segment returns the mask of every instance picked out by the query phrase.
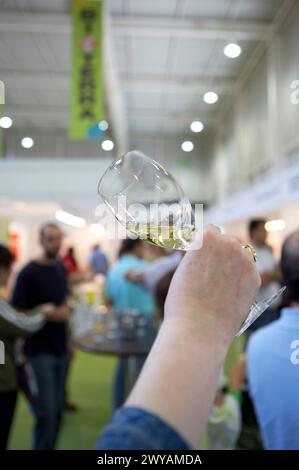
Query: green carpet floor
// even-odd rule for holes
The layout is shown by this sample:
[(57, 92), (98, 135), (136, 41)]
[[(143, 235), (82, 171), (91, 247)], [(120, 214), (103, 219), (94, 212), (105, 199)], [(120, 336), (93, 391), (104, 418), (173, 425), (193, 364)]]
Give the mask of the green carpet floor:
[[(116, 361), (114, 358), (84, 353), (78, 351), (74, 360), (70, 375), (68, 388), (71, 401), (77, 404), (79, 408), (78, 413), (65, 413), (63, 424), (57, 448), (66, 450), (81, 449), (93, 449), (100, 431), (111, 416), (112, 407), (111, 400), (111, 387)], [(19, 396), (18, 403), (13, 425), (10, 441), (10, 449), (18, 449), (25, 450), (31, 448), (32, 431), (33, 419), (27, 403), (22, 396)]]
[[(81, 449), (90, 449), (94, 448), (96, 440), (101, 430), (110, 418), (112, 413), (111, 388), (117, 359), (110, 357), (85, 353), (78, 351), (72, 365), (68, 388), (71, 401), (77, 404), (79, 408), (78, 413), (65, 413), (63, 424), (57, 448), (66, 450)], [(33, 419), (27, 403), (22, 396), (19, 396), (18, 403), (13, 425), (10, 441), (10, 449), (31, 449), (31, 444)], [(231, 346), (226, 362), (225, 369), (229, 369), (239, 356), (243, 348), (243, 337), (234, 340)]]

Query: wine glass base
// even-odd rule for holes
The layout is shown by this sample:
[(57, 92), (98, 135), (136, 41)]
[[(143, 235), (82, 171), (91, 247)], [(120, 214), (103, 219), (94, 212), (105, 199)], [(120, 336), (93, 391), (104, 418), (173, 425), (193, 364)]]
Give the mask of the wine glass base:
[(279, 299), (280, 296), (285, 292), (286, 288), (286, 286), (285, 286), (280, 289), (272, 296), (259, 303), (255, 302), (254, 302), (246, 319), (243, 323), (240, 329), (234, 337), (238, 337), (242, 335), (260, 315), (266, 311), (269, 307), (272, 304)]

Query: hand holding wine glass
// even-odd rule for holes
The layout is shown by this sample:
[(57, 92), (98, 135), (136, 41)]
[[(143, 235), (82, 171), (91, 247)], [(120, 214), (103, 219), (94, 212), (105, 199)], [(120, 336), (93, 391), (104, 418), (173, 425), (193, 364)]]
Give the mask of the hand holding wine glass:
[(207, 334), (211, 333), (228, 344), (246, 317), (261, 283), (261, 279), (251, 255), (246, 252), (235, 238), (227, 235), (222, 235), (215, 226), (208, 226), (204, 229), (202, 249), (198, 250), (189, 250), (183, 258), (172, 280), (165, 305), (165, 320), (179, 320), (189, 323), (193, 329), (199, 328), (207, 330)]
[[(198, 227), (196, 215), (188, 198), (172, 174), (156, 161), (138, 151), (131, 151), (113, 163), (106, 171), (101, 178), (98, 187), (98, 191), (103, 200), (120, 223), (126, 227), (128, 231), (149, 242), (164, 248), (187, 250), (192, 250), (194, 236)], [(286, 288), (282, 288), (273, 296), (260, 303), (254, 302), (250, 308), (248, 315), (237, 336), (241, 334), (274, 302), (281, 296)], [(244, 245), (244, 254), (251, 257), (252, 262), (256, 261), (256, 253), (250, 245)], [(202, 225), (199, 224), (199, 234), (202, 235)], [(219, 269), (225, 270), (224, 266), (219, 265)]]

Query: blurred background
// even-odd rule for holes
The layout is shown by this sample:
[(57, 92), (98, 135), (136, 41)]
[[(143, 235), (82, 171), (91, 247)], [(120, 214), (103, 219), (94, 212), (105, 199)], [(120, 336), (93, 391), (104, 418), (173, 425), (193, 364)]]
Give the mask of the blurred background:
[[(272, 236), (277, 244), (294, 223), (298, 212), (298, 169), (294, 166), (298, 160), (298, 134), (299, 106), (291, 103), (291, 83), (299, 77), (299, 65), (296, 57), (299, 34), (299, 8), (296, 1), (270, 0), (171, 0), (157, 1), (111, 0), (105, 2), (101, 35), (103, 42), (101, 73), (104, 85), (101, 91), (103, 104), (99, 117), (104, 129), (98, 137), (82, 140), (69, 139), (70, 115), (70, 92), (72, 84), (71, 1), (1, 0), (0, 7), (0, 78), (5, 85), (5, 104), (1, 113), (13, 121), (1, 120), (0, 201), (1, 233), (18, 241), (18, 259), (22, 262), (33, 253), (36, 227), (42, 219), (53, 218), (59, 209), (85, 219), (86, 227), (66, 230), (74, 243), (78, 237), (85, 240), (78, 248), (78, 255), (83, 259), (88, 245), (100, 237), (105, 244), (105, 234), (95, 235), (90, 230), (98, 200), (96, 190), (98, 179), (110, 161), (127, 150), (138, 149), (161, 162), (174, 174), (193, 202), (203, 202), (211, 211), (211, 219), (244, 237), (244, 222), (251, 216), (260, 214), (271, 219), (285, 221), (273, 226), (280, 232)], [(227, 52), (231, 55), (241, 54), (234, 59), (224, 54), (224, 47), (230, 43), (240, 46)], [(285, 171), (292, 166), (292, 175)], [(27, 136), (33, 140), (22, 142)]]
[[(268, 241), (278, 259), (282, 242), (286, 235), (298, 227), (299, 201), (299, 92), (299, 68), (298, 55), (299, 33), (299, 3), (295, 0), (119, 0), (92, 2), (101, 4), (96, 22), (79, 14), (86, 2), (63, 0), (0, 0), (0, 75), (3, 91), (0, 103), (0, 239), (9, 245), (14, 255), (16, 271), (39, 253), (38, 228), (45, 221), (56, 220), (65, 233), (63, 250), (73, 245), (80, 267), (86, 268), (91, 247), (98, 242), (111, 263), (115, 260), (119, 242), (110, 240), (95, 216), (95, 210), (100, 201), (97, 191), (98, 180), (108, 165), (125, 151), (137, 149), (157, 160), (172, 172), (192, 202), (205, 204), (204, 221), (219, 224), (242, 241), (248, 240), (247, 225), (250, 218), (267, 219)], [(90, 427), (88, 420), (94, 415), (91, 396), (100, 398), (99, 385), (105, 396), (101, 416), (103, 424), (109, 415), (108, 390), (114, 364), (113, 359), (86, 358), (81, 356), (81, 375), (74, 378), (75, 399), (85, 403), (85, 417), (72, 436), (64, 433), (61, 448), (91, 447), (99, 429), (99, 422)], [(24, 402), (18, 413), (12, 443), (13, 448), (29, 447), (29, 437), (18, 431), (30, 421)], [(89, 392), (82, 392), (82, 384), (91, 382), (100, 363), (103, 371), (102, 382)]]

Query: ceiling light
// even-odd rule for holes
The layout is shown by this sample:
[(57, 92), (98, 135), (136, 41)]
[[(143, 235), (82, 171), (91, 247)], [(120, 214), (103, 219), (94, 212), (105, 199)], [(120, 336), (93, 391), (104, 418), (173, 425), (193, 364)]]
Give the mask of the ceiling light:
[(99, 224), (91, 224), (90, 226), (90, 230), (96, 237), (100, 237), (105, 234), (105, 230), (103, 226)]
[(204, 126), (202, 122), (200, 121), (193, 121), (190, 126), (190, 128), (193, 132), (197, 133), (201, 132), (204, 128)]
[(10, 128), (12, 126), (13, 122), (13, 121), (10, 117), (6, 116), (3, 116), (0, 120), (0, 127), (6, 129), (6, 128)]
[(78, 228), (83, 228), (86, 224), (85, 219), (82, 218), (71, 214), (62, 210), (58, 210), (57, 212), (56, 210), (55, 216), (56, 220), (57, 220), (68, 225)]
[(232, 58), (237, 58), (242, 53), (242, 49), (241, 48), (238, 44), (234, 43), (230, 43), (226, 45), (224, 49), (224, 53), (227, 57)]
[(21, 142), (21, 144), (24, 148), (28, 149), (32, 148), (34, 144), (34, 140), (30, 137), (24, 137)]
[(212, 91), (209, 91), (204, 94), (203, 99), (206, 103), (211, 104), (213, 104), (217, 102), (218, 100), (218, 94)]
[(99, 122), (98, 126), (100, 130), (105, 131), (109, 128), (109, 125), (107, 121), (105, 120), (103, 120)]
[(265, 223), (265, 230), (268, 232), (273, 232), (280, 231), (284, 230), (284, 229), (286, 225), (285, 221), (283, 219), (279, 219), (275, 220), (271, 220)]
[(184, 141), (181, 146), (182, 150), (185, 152), (191, 152), (193, 150), (194, 146), (194, 144), (190, 141)]
[(109, 140), (104, 140), (101, 145), (103, 150), (107, 151), (111, 151), (114, 147), (114, 145), (113, 141)]

